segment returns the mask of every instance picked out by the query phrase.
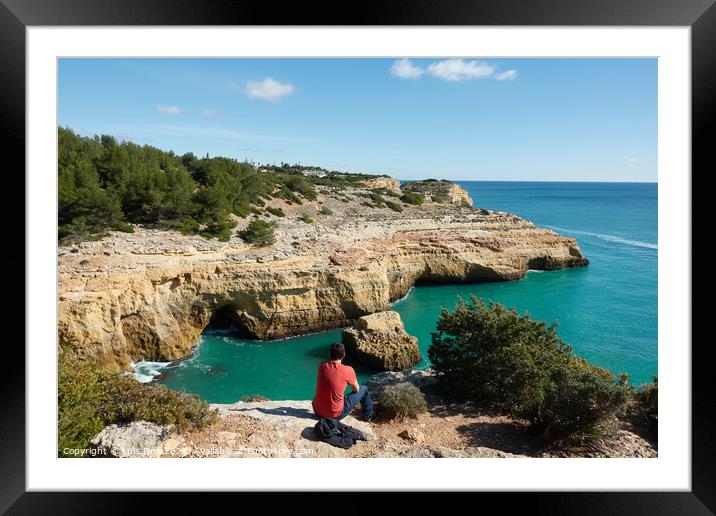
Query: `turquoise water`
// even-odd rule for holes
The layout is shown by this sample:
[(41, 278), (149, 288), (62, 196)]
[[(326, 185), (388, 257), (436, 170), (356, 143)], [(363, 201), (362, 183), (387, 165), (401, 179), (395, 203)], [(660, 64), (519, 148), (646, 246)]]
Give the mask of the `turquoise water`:
[[(634, 383), (647, 382), (657, 371), (657, 184), (610, 183), (461, 182), (479, 207), (511, 212), (577, 240), (591, 264), (584, 268), (547, 272), (530, 272), (525, 279), (513, 282), (416, 287), (393, 307), (401, 314), (408, 332), (417, 336), (424, 360), (415, 367), (427, 367), (427, 350), (441, 307), (452, 308), (460, 297), (467, 299), (472, 294), (529, 311), (533, 318), (558, 322), (559, 335), (574, 347), (575, 353), (616, 373), (627, 372)], [(261, 394), (271, 399), (307, 399), (313, 396), (317, 363), (324, 359), (328, 345), (340, 339), (340, 329), (312, 335), (264, 343), (237, 339), (226, 333), (205, 332), (193, 356), (186, 360), (170, 364), (142, 363), (135, 370), (148, 376), (161, 372), (159, 382), (171, 388), (195, 393), (211, 402), (234, 402), (246, 394)], [(361, 382), (370, 376), (370, 372), (354, 364)]]

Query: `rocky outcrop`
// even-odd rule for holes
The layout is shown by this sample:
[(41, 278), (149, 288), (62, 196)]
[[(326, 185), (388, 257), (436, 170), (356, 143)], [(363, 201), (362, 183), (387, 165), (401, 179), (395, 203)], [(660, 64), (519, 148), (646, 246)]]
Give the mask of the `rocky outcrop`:
[(399, 314), (393, 311), (385, 311), (361, 317), (357, 320), (353, 327), (343, 331), (342, 340), (348, 355), (367, 367), (377, 370), (397, 371), (409, 368), (421, 361), (421, 356), (419, 352), (417, 338), (408, 334), (405, 330)]
[(126, 425), (119, 425), (113, 424), (106, 427), (91, 440), (89, 447), (93, 452), (93, 457), (126, 458), (136, 458), (159, 457), (167, 450), (172, 448), (178, 443), (177, 438), (171, 436), (169, 427), (145, 421), (135, 421)]
[[(133, 360), (174, 360), (190, 354), (206, 325), (233, 323), (248, 338), (271, 339), (348, 326), (359, 317), (389, 309), (389, 303), (405, 295), (415, 283), (502, 281), (523, 278), (528, 269), (551, 270), (588, 264), (575, 240), (538, 227), (514, 215), (435, 203), (406, 206), (401, 214), (387, 208), (365, 208), (362, 190), (341, 190), (342, 199), (324, 194), (318, 199), (334, 213), (329, 216), (318, 215), (312, 225), (297, 219), (304, 206), (283, 206), (287, 217), (277, 218), (276, 245), (262, 248), (251, 246), (235, 235), (226, 243), (172, 232), (137, 228), (134, 233), (115, 233), (100, 241), (60, 248), (58, 258), (58, 344), (80, 357), (112, 369), (127, 369)], [(249, 220), (240, 220), (236, 234)]]
[(460, 186), (450, 181), (444, 180), (424, 180), (420, 181), (415, 181), (401, 185), (403, 190), (420, 193), (426, 196), (433, 202), (447, 202), (459, 206), (468, 207), (473, 205), (473, 201), (467, 192)]
[(365, 384), (374, 397), (379, 398), (386, 386), (409, 382), (422, 390), (435, 384), (436, 380), (434, 371), (431, 367), (430, 369), (414, 369), (396, 372), (386, 372), (375, 374), (368, 379)]
[(370, 189), (384, 188), (389, 190), (398, 191), (400, 190), (400, 181), (391, 177), (387, 176), (377, 176), (377, 177), (366, 179), (361, 182), (366, 187)]

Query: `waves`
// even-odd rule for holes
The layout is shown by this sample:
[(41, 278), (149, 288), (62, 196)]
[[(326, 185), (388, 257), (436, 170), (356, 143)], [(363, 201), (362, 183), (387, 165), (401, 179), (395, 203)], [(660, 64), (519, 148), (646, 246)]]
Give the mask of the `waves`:
[(398, 303), (405, 300), (410, 296), (414, 289), (414, 286), (411, 286), (408, 290), (404, 296), (388, 304), (391, 308), (395, 306)]
[(141, 383), (148, 383), (152, 381), (157, 377), (163, 373), (161, 372), (173, 363), (171, 362), (160, 362), (142, 361), (137, 363), (133, 362), (130, 364), (133, 372), (127, 374), (131, 374), (135, 379)]
[(558, 227), (555, 226), (543, 225), (544, 227), (558, 231), (568, 233), (593, 236), (606, 241), (635, 247), (639, 247), (649, 249), (658, 250), (658, 245), (646, 242), (635, 240), (626, 239), (618, 236), (598, 233), (584, 231)]

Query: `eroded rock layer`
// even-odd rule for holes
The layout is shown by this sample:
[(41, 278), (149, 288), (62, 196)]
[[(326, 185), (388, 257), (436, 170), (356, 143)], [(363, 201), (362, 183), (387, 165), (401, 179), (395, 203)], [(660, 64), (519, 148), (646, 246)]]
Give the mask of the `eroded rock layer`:
[[(249, 338), (272, 339), (345, 326), (361, 316), (389, 309), (390, 302), (403, 296), (418, 282), (472, 282), (522, 279), (528, 269), (557, 269), (588, 264), (575, 240), (538, 227), (514, 215), (435, 203), (406, 207), (400, 214), (386, 208), (366, 208), (361, 189), (341, 191), (340, 198), (324, 191), (316, 201), (298, 206), (279, 203), (288, 216), (276, 219), (276, 245), (260, 248), (246, 244), (236, 235), (228, 242), (209, 241), (198, 236), (183, 236), (178, 233), (137, 228), (134, 234), (118, 233), (99, 241), (59, 249), (58, 343), (77, 355), (110, 368), (121, 369), (138, 360), (170, 360), (189, 355), (206, 325), (232, 322)], [(314, 224), (303, 223), (299, 217), (308, 212), (315, 214)], [(316, 214), (323, 205), (331, 215)], [(236, 233), (249, 222), (239, 220)]]

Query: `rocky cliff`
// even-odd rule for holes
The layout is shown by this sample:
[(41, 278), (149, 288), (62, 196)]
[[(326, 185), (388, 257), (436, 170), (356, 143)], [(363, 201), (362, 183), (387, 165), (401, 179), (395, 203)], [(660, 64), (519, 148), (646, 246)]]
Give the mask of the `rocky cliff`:
[(378, 176), (376, 177), (367, 179), (362, 181), (363, 185), (367, 188), (372, 189), (384, 188), (389, 190), (398, 191), (400, 190), (400, 181), (391, 177), (387, 176)]
[[(58, 259), (59, 277), (58, 332), (59, 344), (77, 355), (112, 369), (126, 369), (132, 360), (173, 360), (190, 354), (205, 326), (233, 323), (248, 337), (270, 339), (347, 326), (360, 316), (389, 309), (389, 303), (405, 295), (413, 284), (424, 282), (468, 282), (513, 280), (523, 277), (528, 269), (557, 269), (588, 264), (575, 240), (538, 227), (514, 215), (436, 203), (405, 207), (401, 214), (386, 208), (365, 207), (364, 189), (350, 189), (336, 193), (324, 188), (316, 201), (300, 205), (281, 205), (288, 216), (277, 218), (276, 244), (263, 248), (251, 247), (235, 235), (229, 242), (210, 241), (198, 236), (183, 236), (178, 233), (137, 228), (134, 234), (116, 233), (100, 241), (60, 248)], [(308, 211), (317, 215), (310, 225), (299, 218)], [(318, 214), (319, 208), (328, 206), (330, 215)], [(236, 233), (249, 222), (240, 219)]]
[(424, 195), (435, 202), (445, 202), (460, 206), (468, 207), (472, 206), (473, 202), (466, 190), (460, 186), (448, 180), (438, 180), (428, 179), (430, 180), (413, 181), (402, 185), (401, 190), (416, 192)]

